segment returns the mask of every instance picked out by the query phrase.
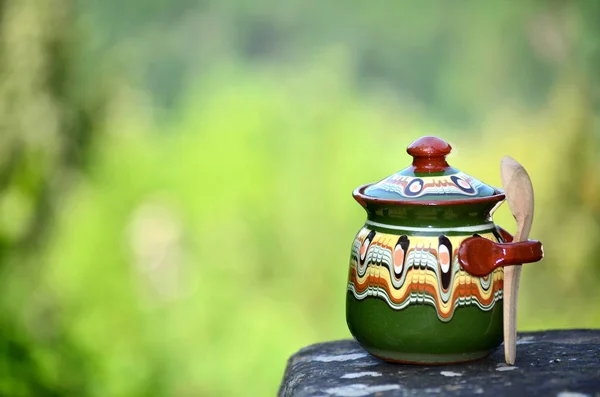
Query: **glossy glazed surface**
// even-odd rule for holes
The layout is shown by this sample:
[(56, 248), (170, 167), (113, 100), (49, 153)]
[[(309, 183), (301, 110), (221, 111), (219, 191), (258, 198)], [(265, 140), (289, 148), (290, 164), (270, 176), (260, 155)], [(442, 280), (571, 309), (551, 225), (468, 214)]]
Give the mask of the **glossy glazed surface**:
[(502, 266), (515, 265), (536, 262), (543, 258), (543, 253), (542, 244), (538, 241), (534, 240), (530, 240), (514, 243), (497, 243), (478, 237), (472, 237), (462, 242), (458, 252), (458, 259), (461, 266), (469, 273), (476, 276), (484, 276), (496, 269)]
[[(392, 310), (401, 310), (411, 305), (427, 305), (433, 307), (439, 320), (443, 322), (451, 321), (456, 310), (461, 307), (475, 306), (484, 311), (490, 311), (502, 297), (503, 269), (498, 269), (483, 277), (474, 277), (463, 270), (457, 259), (457, 252), (462, 242), (472, 235), (437, 235), (426, 232), (415, 232), (405, 231), (400, 234), (378, 231), (365, 227), (359, 231), (354, 242), (351, 256), (348, 289), (358, 301), (374, 297), (383, 299)], [(481, 234), (484, 238), (495, 239), (494, 230), (491, 229)]]
[(351, 254), (346, 307), (347, 321), (350, 331), (359, 343), (373, 355), (390, 361), (412, 363), (441, 363), (467, 361), (483, 357), (497, 347), (502, 342), (502, 313), (503, 269), (499, 268), (486, 277), (475, 277), (464, 271), (458, 261), (457, 254), (462, 242), (475, 234), (494, 241), (503, 241), (493, 223), (487, 222), (477, 225), (464, 225), (455, 221), (444, 229), (403, 226), (390, 226), (396, 229), (367, 225), (360, 230), (354, 241)]
[(423, 305), (413, 305), (401, 311), (392, 310), (382, 299), (372, 298), (359, 301), (349, 291), (347, 295), (346, 316), (349, 329), (359, 343), (370, 353), (382, 359), (397, 362), (425, 364), (436, 364), (468, 361), (486, 356), (502, 343), (502, 305), (497, 303), (491, 311), (483, 311), (474, 306), (459, 308), (450, 322), (439, 321), (432, 307)]
[(390, 199), (394, 200), (437, 201), (460, 200), (470, 198), (492, 196), (496, 194), (496, 189), (463, 172), (451, 167), (446, 160), (446, 156), (451, 152), (451, 146), (445, 141), (436, 137), (424, 137), (415, 141), (408, 147), (407, 151), (413, 158), (412, 165), (374, 184), (368, 186), (364, 191), (364, 195), (373, 198)]
[[(503, 244), (512, 241), (512, 236), (494, 225), (490, 216), (505, 198), (503, 192), (449, 166), (445, 159), (452, 146), (436, 137), (423, 137), (409, 146), (408, 151), (414, 158), (411, 166), (377, 183), (364, 185), (354, 190), (353, 196), (367, 211), (367, 220), (356, 236), (352, 248), (347, 288), (346, 312), (349, 329), (359, 343), (372, 354), (389, 361), (426, 364), (468, 361), (483, 357), (499, 346), (503, 337), (503, 265), (539, 260), (542, 245), (538, 242), (526, 242), (520, 245)], [(466, 240), (471, 242), (461, 252), (467, 266), (462, 268), (458, 253)]]

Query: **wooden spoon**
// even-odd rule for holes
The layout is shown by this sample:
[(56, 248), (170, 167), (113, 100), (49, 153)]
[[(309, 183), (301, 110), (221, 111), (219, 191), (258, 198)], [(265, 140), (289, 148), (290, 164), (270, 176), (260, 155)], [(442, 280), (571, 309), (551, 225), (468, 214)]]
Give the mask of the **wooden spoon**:
[[(513, 242), (527, 241), (531, 229), (534, 212), (534, 196), (532, 184), (528, 174), (521, 164), (506, 155), (501, 161), (501, 178), (505, 196), (511, 211), (517, 223), (517, 230)], [(505, 360), (507, 364), (514, 365), (516, 358), (517, 308), (519, 280), (520, 282), (521, 265), (504, 267), (504, 295), (503, 299)]]

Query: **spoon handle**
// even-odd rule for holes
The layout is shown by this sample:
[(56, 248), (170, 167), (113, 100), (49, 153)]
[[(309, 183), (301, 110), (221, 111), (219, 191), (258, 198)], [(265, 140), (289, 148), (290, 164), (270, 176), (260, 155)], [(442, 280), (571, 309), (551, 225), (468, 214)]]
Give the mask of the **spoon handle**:
[[(500, 171), (503, 189), (511, 212), (517, 223), (517, 232), (513, 242), (519, 242), (528, 239), (532, 224), (534, 212), (534, 195), (532, 183), (527, 172), (524, 167), (511, 157), (506, 156), (501, 159)], [(516, 358), (516, 334), (518, 291), (521, 268), (520, 264), (504, 269), (504, 290), (503, 303), (505, 358), (507, 364), (514, 365)]]
[[(509, 266), (504, 268), (504, 295), (503, 299), (504, 319), (504, 330), (505, 360), (508, 365), (514, 365), (516, 360), (517, 315), (517, 307), (519, 287), (522, 265)], [(529, 236), (529, 232), (531, 228), (531, 223), (525, 225), (521, 225), (514, 237), (513, 242), (519, 242), (527, 240)]]
[(521, 271), (521, 265), (504, 267), (504, 297), (503, 301), (504, 311), (504, 334), (505, 356), (505, 360), (507, 364), (514, 365), (516, 358), (516, 337), (517, 331), (516, 327), (517, 309), (518, 294)]

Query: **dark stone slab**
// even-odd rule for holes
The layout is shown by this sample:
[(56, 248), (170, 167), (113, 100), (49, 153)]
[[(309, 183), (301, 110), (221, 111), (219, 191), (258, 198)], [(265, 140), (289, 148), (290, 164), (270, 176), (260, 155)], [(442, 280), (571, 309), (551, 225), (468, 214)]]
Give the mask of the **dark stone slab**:
[(312, 345), (301, 350), (290, 358), (279, 393), (280, 397), (295, 397), (316, 396), (323, 397), (400, 396), (515, 396), (600, 397), (600, 330), (566, 330), (528, 333), (519, 333), (516, 366), (512, 367), (505, 365), (503, 345), (487, 358), (472, 363), (436, 366), (425, 366), (394, 364), (387, 363), (369, 355), (353, 340), (344, 340)]

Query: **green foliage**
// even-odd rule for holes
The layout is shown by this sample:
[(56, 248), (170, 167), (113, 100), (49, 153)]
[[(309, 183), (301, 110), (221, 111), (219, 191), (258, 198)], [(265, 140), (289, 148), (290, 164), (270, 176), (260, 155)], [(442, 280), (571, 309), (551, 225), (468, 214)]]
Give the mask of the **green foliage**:
[(560, 42), (562, 31), (556, 32), (555, 14), (562, 16), (560, 6), (533, 0), (522, 0), (518, 5), (473, 1), (450, 2), (442, 0), (378, 2), (350, 1), (289, 0), (284, 2), (235, 0), (221, 1), (146, 1), (141, 10), (136, 2), (79, 0), (90, 29), (96, 32), (91, 60), (104, 55), (109, 48), (111, 54), (118, 54), (131, 78), (138, 86), (150, 88), (156, 105), (172, 109), (189, 81), (202, 73), (209, 73), (216, 62), (238, 57), (245, 63), (263, 64), (268, 62), (305, 64), (311, 54), (347, 50), (350, 55), (347, 59), (353, 78), (350, 82), (366, 90), (383, 87), (391, 94), (409, 98), (414, 105), (425, 107), (446, 123), (461, 126), (479, 124), (488, 108), (509, 103), (527, 109), (535, 108), (544, 102), (559, 67), (553, 60), (556, 36)]
[[(51, 292), (39, 280), (40, 270), (39, 257), (48, 227), (52, 222), (56, 203), (69, 186), (73, 176), (81, 168), (96, 122), (89, 113), (92, 100), (97, 94), (81, 96), (71, 58), (73, 50), (72, 21), (67, 2), (32, 1), (26, 0), (0, 1), (0, 273), (3, 295), (0, 301), (0, 395), (15, 396), (56, 396), (68, 394), (86, 396), (86, 372), (83, 363), (85, 359), (71, 342), (63, 325)], [(94, 106), (94, 117), (100, 116), (101, 107)]]
[[(250, 389), (257, 395), (274, 394), (288, 355), (308, 343), (349, 336), (344, 319), (344, 298), (350, 244), (365, 215), (349, 194), (354, 186), (386, 176), (407, 164), (406, 144), (422, 134), (446, 134), (447, 130), (433, 125), (428, 117), (395, 113), (399, 105), (386, 96), (359, 97), (343, 72), (344, 58), (318, 58), (319, 68), (261, 69), (222, 67), (197, 84), (202, 89), (192, 90), (174, 124), (158, 133), (139, 128), (147, 124), (134, 108), (124, 113), (137, 115), (117, 120), (96, 154), (90, 176), (65, 202), (45, 260), (47, 284), (56, 285), (74, 340), (95, 358), (99, 368), (91, 375), (96, 395), (143, 395), (150, 384), (156, 395), (244, 395)], [(599, 230), (586, 219), (592, 208), (592, 197), (567, 211), (555, 205), (565, 192), (557, 191), (557, 181), (572, 176), (573, 165), (547, 159), (565, 154), (580, 137), (570, 135), (575, 120), (588, 117), (567, 85), (555, 87), (553, 107), (525, 118), (504, 116), (501, 124), (491, 122), (475, 138), (467, 132), (453, 140), (457, 154), (451, 158), (452, 164), (498, 186), (500, 156), (510, 153), (529, 169), (538, 195), (538, 207), (532, 236), (546, 242), (546, 259), (540, 264), (525, 267), (519, 317), (521, 329), (599, 326), (598, 298), (584, 264)], [(505, 208), (496, 216), (499, 223), (514, 231), (514, 223)], [(562, 250), (564, 246), (578, 246), (577, 252)]]
[[(0, 395), (167, 396), (274, 395), (290, 353), (313, 342), (349, 337), (343, 314), (350, 244), (366, 215), (349, 194), (357, 185), (382, 178), (408, 165), (407, 144), (421, 135), (440, 135), (453, 143), (452, 165), (493, 185), (500, 185), (498, 165), (502, 156), (509, 153), (528, 168), (536, 190), (536, 214), (532, 236), (545, 242), (545, 261), (524, 267), (518, 322), (521, 330), (600, 326), (597, 256), (600, 218), (596, 121), (590, 91), (581, 89), (593, 80), (594, 69), (587, 64), (598, 40), (585, 36), (596, 28), (577, 5), (523, 1), (516, 8), (502, 3), (428, 1), (418, 6), (410, 1), (392, 3), (289, 1), (283, 6), (270, 1), (168, 2), (78, 1), (78, 17), (91, 39), (76, 41), (71, 18), (46, 2), (3, 0), (0, 72), (7, 77), (0, 86), (1, 135), (0, 190), (0, 269), (3, 294), (0, 304)], [(96, 78), (118, 72), (128, 79), (113, 90), (98, 90)], [(509, 230), (514, 230), (514, 222), (504, 205), (494, 219)], [(45, 34), (23, 35), (32, 26)], [(96, 101), (110, 91), (111, 102)], [(122, 62), (105, 66), (104, 58)], [(72, 40), (83, 45), (76, 52)]]

